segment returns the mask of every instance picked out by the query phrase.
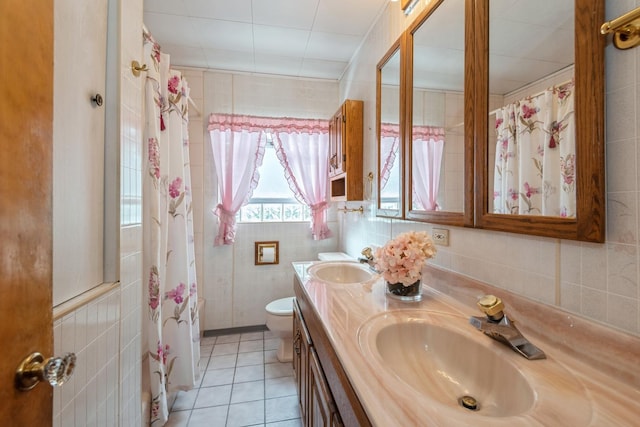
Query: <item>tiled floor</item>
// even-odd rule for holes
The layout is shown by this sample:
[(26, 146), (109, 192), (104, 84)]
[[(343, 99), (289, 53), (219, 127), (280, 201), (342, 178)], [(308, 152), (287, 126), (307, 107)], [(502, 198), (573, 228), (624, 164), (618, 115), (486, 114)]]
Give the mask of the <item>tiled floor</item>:
[(201, 367), (202, 375), (199, 388), (186, 392), (179, 392), (172, 408), (169, 420), (165, 427), (225, 427), (248, 426), (283, 427), (302, 427), (297, 400), (292, 363), (279, 363), (276, 357), (278, 341), (267, 331), (214, 337), (205, 337), (201, 342)]

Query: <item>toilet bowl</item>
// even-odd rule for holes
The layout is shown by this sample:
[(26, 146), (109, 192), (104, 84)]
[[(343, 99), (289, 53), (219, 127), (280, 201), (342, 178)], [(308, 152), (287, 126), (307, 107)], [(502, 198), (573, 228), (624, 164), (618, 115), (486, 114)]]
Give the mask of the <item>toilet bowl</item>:
[(295, 297), (288, 297), (275, 300), (266, 305), (266, 327), (280, 339), (279, 346), (277, 352), (277, 359), (281, 362), (288, 362), (292, 361), (293, 347), (292, 343), (293, 327), (293, 301)]

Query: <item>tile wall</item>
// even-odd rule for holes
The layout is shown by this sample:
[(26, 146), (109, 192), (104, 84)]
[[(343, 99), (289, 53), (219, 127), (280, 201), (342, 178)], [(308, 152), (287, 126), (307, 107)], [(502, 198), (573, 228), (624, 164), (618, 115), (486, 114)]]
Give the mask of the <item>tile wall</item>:
[[(434, 263), (443, 267), (544, 303), (556, 306), (634, 335), (640, 335), (640, 309), (639, 230), (638, 200), (640, 185), (638, 118), (639, 114), (640, 48), (620, 52), (609, 43), (606, 48), (606, 132), (607, 238), (603, 245), (487, 231), (450, 227), (450, 247), (441, 247)], [(375, 65), (402, 31), (424, 6), (421, 1), (411, 16), (406, 17), (397, 9), (397, 3), (390, 3), (340, 82), (340, 98), (356, 98), (365, 100), (365, 148), (364, 170), (375, 170), (375, 115), (372, 108), (375, 103)], [(408, 230), (431, 230), (431, 225), (377, 218), (370, 212), (357, 224), (341, 222), (341, 249), (356, 256), (364, 244), (382, 244), (400, 232)], [(640, 5), (640, 0), (606, 0), (606, 19), (612, 19)]]
[[(204, 330), (211, 330), (265, 324), (265, 308), (267, 302), (293, 294), (291, 262), (316, 258), (318, 252), (333, 251), (338, 247), (338, 225), (335, 210), (329, 214), (329, 227), (334, 230), (334, 237), (321, 241), (311, 241), (308, 223), (266, 224), (238, 224), (236, 244), (230, 246), (214, 247), (213, 243), (217, 230), (217, 218), (212, 212), (217, 202), (217, 182), (213, 168), (209, 136), (206, 130), (208, 116), (211, 112), (248, 114), (268, 116), (313, 117), (331, 117), (338, 106), (337, 83), (318, 80), (309, 80), (202, 71), (193, 69), (182, 69), (189, 84), (191, 97), (201, 112), (200, 118), (190, 113), (189, 127), (196, 261), (199, 295), (205, 298)], [(254, 266), (254, 241), (279, 240), (280, 261), (278, 265)]]
[[(141, 402), (142, 310), (142, 227), (140, 223), (119, 227), (118, 271), (119, 284), (108, 293), (77, 307), (74, 311), (54, 321), (54, 344), (55, 354), (72, 351), (78, 355), (76, 371), (68, 383), (54, 391), (54, 413), (53, 426), (73, 426), (82, 427), (91, 425), (120, 426), (142, 426)], [(133, 76), (128, 65), (131, 58), (141, 59), (142, 47), (142, 0), (110, 2), (110, 31), (116, 31), (117, 47), (110, 60), (123, 60), (124, 66), (115, 66), (120, 83), (115, 94), (120, 100), (111, 129), (120, 129), (114, 136), (118, 141), (120, 175), (129, 175), (127, 194), (141, 198), (142, 152), (142, 79)], [(110, 182), (121, 182), (119, 176), (107, 173), (104, 179)], [(132, 223), (131, 218), (120, 218), (126, 223)]]

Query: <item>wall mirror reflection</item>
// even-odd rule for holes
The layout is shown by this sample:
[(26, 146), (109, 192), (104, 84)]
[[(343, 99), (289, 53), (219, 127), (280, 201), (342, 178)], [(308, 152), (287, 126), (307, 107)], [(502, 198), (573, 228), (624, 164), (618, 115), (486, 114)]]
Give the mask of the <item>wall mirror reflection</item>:
[[(471, 194), (466, 195), (472, 184), (472, 155), (467, 155), (465, 135), (465, 103), (471, 102), (471, 98), (465, 100), (465, 4), (464, 0), (434, 1), (408, 30), (408, 113), (407, 139), (410, 156), (409, 188), (407, 192), (408, 208), (407, 217), (432, 222), (442, 222), (462, 225), (466, 199), (472, 200)], [(470, 210), (468, 216), (470, 222), (471, 214)]]
[(402, 37), (391, 48), (378, 64), (377, 69), (377, 99), (378, 153), (378, 216), (401, 217), (403, 214), (403, 187), (402, 183), (403, 157), (403, 141), (401, 127), (401, 54)]
[(522, 0), (498, 1), (478, 0), (476, 4), (475, 32), (479, 35), (475, 51), (489, 53), (478, 57), (478, 74), (482, 76), (476, 113), (476, 120), (484, 123), (477, 127), (478, 145), (476, 172), (480, 193), (477, 201), (476, 226), (514, 232), (580, 240), (602, 241), (604, 233), (603, 50), (603, 39), (598, 37), (597, 30), (603, 17), (604, 8), (602, 0), (543, 0), (532, 2)]
[(506, 8), (492, 2), (489, 11), (489, 164), (494, 172), (489, 175), (489, 189), (492, 196), (489, 200), (489, 211), (497, 214), (542, 215), (576, 218), (576, 168), (574, 50), (574, 0), (541, 0), (534, 3), (523, 1), (513, 2)]

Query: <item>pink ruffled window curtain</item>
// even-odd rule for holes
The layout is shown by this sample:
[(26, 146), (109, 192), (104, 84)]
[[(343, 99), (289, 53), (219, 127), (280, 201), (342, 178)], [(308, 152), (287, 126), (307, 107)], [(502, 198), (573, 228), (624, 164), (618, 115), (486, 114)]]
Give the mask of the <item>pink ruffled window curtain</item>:
[(278, 157), (285, 170), (285, 175), (291, 189), (294, 193), (297, 200), (310, 207), (312, 216), (311, 221), (311, 232), (313, 240), (321, 240), (331, 237), (332, 233), (328, 227), (326, 217), (328, 187), (329, 165), (329, 145), (328, 122), (317, 120), (299, 120), (290, 119), (273, 130), (276, 137), (275, 146)]
[(384, 189), (389, 179), (392, 168), (393, 169), (399, 148), (399, 125), (397, 124), (381, 123), (381, 154), (380, 158), (381, 162), (380, 179), (380, 189)]
[(264, 154), (264, 141), (262, 130), (253, 124), (251, 118), (244, 116), (238, 116), (211, 114), (208, 129), (210, 133), (211, 143), (220, 196), (220, 201), (213, 212), (219, 219), (219, 230), (214, 242), (215, 246), (232, 244), (235, 240), (236, 225), (235, 216), (239, 209), (247, 203), (258, 183), (259, 177), (258, 168), (261, 166)]
[(215, 241), (215, 245), (232, 244), (235, 238), (235, 215), (242, 206), (248, 202), (258, 183), (259, 177), (258, 169), (261, 165), (264, 154), (265, 143), (264, 132), (270, 132), (277, 137), (275, 143), (279, 159), (283, 165), (289, 185), (298, 200), (312, 208), (312, 235), (314, 239), (322, 239), (330, 237), (331, 233), (326, 224), (326, 218), (328, 179), (328, 121), (321, 120), (230, 115), (226, 114), (210, 114), (208, 130), (209, 130), (221, 201), (213, 212), (220, 218), (220, 228)]
[(440, 127), (424, 126), (414, 126), (412, 132), (412, 162), (413, 184), (413, 209), (424, 210), (438, 210), (437, 200), (442, 158), (445, 140), (445, 133), (444, 128)]

